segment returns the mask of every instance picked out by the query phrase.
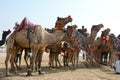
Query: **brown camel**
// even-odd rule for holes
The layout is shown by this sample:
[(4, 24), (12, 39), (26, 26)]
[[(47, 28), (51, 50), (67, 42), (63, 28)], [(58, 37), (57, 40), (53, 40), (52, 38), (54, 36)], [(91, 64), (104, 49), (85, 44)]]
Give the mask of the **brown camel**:
[[(78, 40), (76, 42), (76, 38), (77, 39), (81, 39), (79, 38), (74, 37), (79, 34), (76, 34), (76, 27), (78, 26), (74, 27), (73, 29), (69, 28), (68, 31), (69, 29), (68, 33), (69, 31), (68, 35), (71, 35), (71, 39), (67, 42), (71, 44), (70, 45), (75, 49), (74, 55), (73, 59), (74, 58), (73, 64), (74, 64), (75, 67), (75, 59), (76, 61), (76, 66), (78, 66), (78, 59), (79, 53), (81, 46), (82, 45), (78, 45)], [(87, 40), (86, 41), (87, 43), (85, 44), (88, 44), (88, 42), (87, 42), (88, 40), (90, 44), (91, 42), (92, 43), (93, 40), (90, 40), (90, 37), (93, 39), (95, 39), (95, 37), (97, 34), (97, 32), (104, 26), (101, 24), (97, 25), (94, 25), (91, 30), (91, 36), (87, 38), (86, 39), (89, 39)], [(70, 51), (73, 51), (69, 49), (65, 49), (70, 53), (74, 53)], [(85, 45), (82, 41), (81, 43)], [(82, 38), (84, 38), (85, 40), (85, 38), (82, 36)], [(67, 26), (70, 27), (72, 26)], [(71, 33), (71, 31), (72, 31), (72, 32)], [(81, 34), (80, 33), (80, 35), (81, 35)], [(70, 55), (69, 54), (69, 56), (70, 56)], [(69, 58), (69, 60), (70, 60), (70, 59)]]
[[(103, 57), (102, 57), (103, 55), (102, 54), (106, 54), (104, 55), (105, 58), (104, 59), (106, 61), (106, 57), (109, 51), (110, 52), (110, 47), (109, 46), (110, 44), (108, 35), (109, 35), (110, 29), (108, 28), (103, 31), (102, 32), (101, 37), (96, 39), (90, 46), (90, 47), (87, 48), (91, 48), (87, 51), (88, 55), (87, 56), (89, 58), (90, 61), (90, 63), (94, 63), (92, 60), (95, 60), (99, 63), (103, 60)], [(88, 56), (89, 56), (89, 57)], [(101, 57), (100, 57), (101, 56)], [(87, 60), (88, 60), (88, 59)]]
[(69, 43), (65, 41), (61, 44), (63, 44), (61, 48), (61, 49), (63, 53), (63, 62), (64, 66), (66, 66), (70, 67), (69, 64), (69, 62), (72, 62), (72, 66), (74, 67), (73, 56), (74, 58), (74, 51), (75, 49), (71, 47)]
[(111, 43), (110, 47), (113, 47), (111, 49), (110, 60), (109, 63), (111, 67), (112, 65), (112, 63), (116, 60), (116, 56), (120, 51), (120, 43), (119, 36), (117, 37), (113, 34), (111, 33), (109, 36), (109, 40)]
[(9, 30), (7, 31), (3, 31), (2, 36), (2, 40), (0, 40), (0, 46), (4, 45), (6, 41), (6, 37), (12, 32)]
[(91, 32), (89, 37), (85, 37), (77, 31), (77, 32), (73, 34), (77, 36), (75, 38), (74, 36), (72, 40), (74, 44), (72, 44), (72, 47), (75, 48), (74, 55), (74, 62), (78, 68), (78, 64), (79, 52), (82, 46), (85, 46), (89, 44), (93, 43), (93, 41), (94, 41), (96, 36), (98, 32), (103, 26), (103, 24), (99, 24), (97, 25), (93, 25), (91, 29)]
[[(37, 53), (39, 54), (38, 70), (39, 74), (41, 74), (41, 68), (42, 54), (45, 49), (47, 45), (51, 45), (55, 44), (60, 41), (61, 41), (64, 36), (63, 27), (64, 29), (64, 27), (67, 23), (72, 21), (72, 19), (69, 15), (68, 17), (62, 18), (58, 17), (55, 25), (55, 32), (53, 33), (49, 33), (43, 28), (39, 25), (36, 26), (34, 30), (35, 31), (34, 34), (30, 34), (31, 39), (30, 40), (30, 47), (32, 50), (32, 57), (29, 68), (27, 74), (27, 76), (31, 76), (32, 74), (31, 75), (31, 70), (34, 65)], [(29, 48), (28, 39), (26, 38), (27, 34), (27, 31), (26, 30), (22, 30), (18, 32), (17, 32), (14, 37), (14, 39), (17, 45), (18, 45), (23, 48)], [(8, 61), (10, 57), (10, 53), (9, 52), (11, 48), (11, 46), (8, 46), (12, 43), (9, 43), (11, 39), (8, 38), (7, 50), (7, 54), (5, 62), (6, 68), (6, 76), (8, 76)], [(12, 55), (11, 60), (11, 65), (14, 66), (14, 61), (16, 52), (12, 50), (13, 51), (11, 57)]]

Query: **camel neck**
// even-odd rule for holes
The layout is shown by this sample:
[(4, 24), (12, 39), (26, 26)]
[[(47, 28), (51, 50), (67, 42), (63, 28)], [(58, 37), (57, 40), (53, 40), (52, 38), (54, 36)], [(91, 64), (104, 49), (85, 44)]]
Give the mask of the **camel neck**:
[(64, 33), (62, 31), (58, 30), (53, 33), (48, 35), (50, 36), (46, 37), (49, 38), (45, 40), (49, 40), (46, 42), (49, 44), (57, 44), (57, 42), (61, 41), (63, 39), (64, 35)]

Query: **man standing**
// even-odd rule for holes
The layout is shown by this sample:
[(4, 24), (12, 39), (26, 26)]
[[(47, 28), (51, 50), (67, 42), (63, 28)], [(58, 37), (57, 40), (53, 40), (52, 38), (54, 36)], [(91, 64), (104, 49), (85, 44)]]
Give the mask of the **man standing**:
[(114, 61), (113, 66), (115, 73), (119, 74), (118, 73), (120, 74), (120, 54), (117, 54), (117, 57), (115, 58), (117, 58), (115, 62)]

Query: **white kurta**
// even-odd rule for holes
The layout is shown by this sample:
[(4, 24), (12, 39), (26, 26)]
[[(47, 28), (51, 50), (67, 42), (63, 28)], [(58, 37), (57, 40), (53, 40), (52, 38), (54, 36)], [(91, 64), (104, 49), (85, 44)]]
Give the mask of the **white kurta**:
[(114, 69), (115, 67), (115, 72), (118, 73), (120, 73), (120, 60), (115, 61), (113, 64)]

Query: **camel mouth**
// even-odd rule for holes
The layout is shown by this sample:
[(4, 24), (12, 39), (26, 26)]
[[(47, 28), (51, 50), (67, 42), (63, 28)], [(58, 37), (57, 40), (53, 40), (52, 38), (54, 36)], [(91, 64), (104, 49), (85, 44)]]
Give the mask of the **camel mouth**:
[(101, 25), (101, 28), (104, 28), (104, 25), (102, 24), (98, 24)]

